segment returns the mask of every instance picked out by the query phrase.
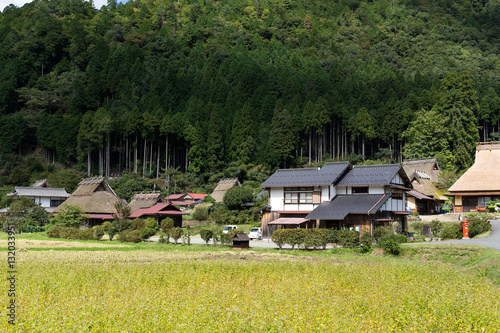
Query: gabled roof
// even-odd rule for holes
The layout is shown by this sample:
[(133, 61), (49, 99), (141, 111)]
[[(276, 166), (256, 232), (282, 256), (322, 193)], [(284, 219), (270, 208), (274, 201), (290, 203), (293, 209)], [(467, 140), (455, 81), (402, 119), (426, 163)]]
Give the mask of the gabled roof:
[(64, 188), (59, 188), (37, 187), (15, 187), (14, 191), (5, 196), (13, 196), (36, 197), (49, 197), (66, 198), (71, 197)]
[(433, 198), (437, 200), (447, 200), (447, 198), (441, 195), (440, 191), (438, 190), (429, 178), (424, 178), (414, 177), (412, 183), (413, 189), (425, 195), (426, 196)]
[(238, 186), (242, 186), (237, 178), (233, 178), (229, 179), (221, 179), (211, 195), (215, 202), (222, 202), (225, 194), (227, 190), (233, 187)]
[(185, 193), (183, 194), (172, 194), (168, 196), (168, 200), (179, 200), (183, 199), (186, 195)]
[(152, 207), (139, 209), (133, 212), (130, 216), (130, 218), (139, 218), (144, 216), (169, 215), (186, 215), (189, 214), (181, 211), (173, 205), (169, 203), (158, 203)]
[(37, 180), (33, 185), (32, 183), (31, 187), (50, 187), (50, 184), (45, 180), (47, 179), (41, 179), (43, 180)]
[(107, 182), (103, 177), (86, 178), (80, 182), (79, 186), (71, 196), (61, 205), (54, 211), (57, 212), (61, 210), (64, 205), (76, 205), (81, 207), (86, 214), (112, 214), (117, 212), (114, 206), (116, 202), (121, 201), (120, 199), (111, 188)]
[(141, 208), (148, 208), (154, 205), (159, 202), (163, 202), (163, 198), (159, 192), (148, 192), (146, 193), (137, 193), (133, 195), (129, 204), (127, 205), (130, 207), (131, 211), (135, 211)]
[(381, 194), (373, 195), (367, 194), (365, 195), (342, 195), (334, 197), (331, 201), (324, 202), (317, 207), (310, 213), (306, 217), (306, 219), (342, 220), (350, 214), (375, 214), (388, 199), (390, 196), (386, 194)]
[(312, 168), (290, 169), (279, 169), (260, 186), (265, 188), (270, 187), (308, 186), (330, 185), (335, 183), (345, 172), (350, 166), (349, 162), (331, 162), (326, 164), (321, 168)]
[(339, 181), (337, 185), (342, 186), (357, 186), (380, 185), (390, 185), (395, 176), (399, 174), (407, 186), (412, 187), (407, 175), (399, 164), (388, 164), (386, 165), (375, 165), (355, 166)]
[(494, 144), (486, 144), (477, 146), (475, 162), (448, 190), (451, 195), (459, 193), (470, 192), (471, 195), (475, 192), (496, 192), (500, 193), (500, 143)]
[(421, 159), (407, 160), (403, 162), (403, 167), (408, 176), (412, 178), (413, 173), (417, 170), (421, 171), (428, 175), (433, 182), (437, 182), (439, 177), (440, 172), (440, 168), (436, 159), (434, 158), (429, 158), (425, 159)]
[(187, 195), (189, 195), (193, 200), (197, 200), (205, 198), (207, 195), (208, 194), (198, 193), (187, 193)]

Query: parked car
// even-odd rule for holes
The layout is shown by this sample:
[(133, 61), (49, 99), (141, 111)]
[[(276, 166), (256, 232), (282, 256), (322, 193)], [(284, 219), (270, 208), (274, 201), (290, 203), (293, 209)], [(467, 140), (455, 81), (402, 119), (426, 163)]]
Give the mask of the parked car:
[(249, 234), (249, 238), (252, 239), (261, 239), (262, 237), (262, 228), (258, 227), (254, 228), (251, 228)]
[(235, 225), (226, 225), (223, 230), (223, 233), (226, 234), (231, 230), (236, 229), (237, 229), (237, 226)]

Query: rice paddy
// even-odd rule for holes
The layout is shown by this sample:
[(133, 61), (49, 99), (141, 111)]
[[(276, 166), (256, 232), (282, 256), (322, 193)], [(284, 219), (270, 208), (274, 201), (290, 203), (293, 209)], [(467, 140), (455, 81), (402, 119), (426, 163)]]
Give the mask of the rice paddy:
[[(11, 332), (391, 332), (464, 332), (473, 331), (496, 332), (500, 326), (500, 288), (488, 279), (460, 266), (447, 263), (402, 259), (374, 260), (282, 255), (273, 253), (190, 251), (161, 251), (149, 250), (123, 251), (102, 249), (102, 251), (37, 251), (17, 252), (17, 322), (15, 326), (7, 324), (7, 307), (1, 306), (0, 331)], [(7, 291), (0, 295), (3, 304), (8, 304)], [(7, 273), (3, 272), (2, 279), (6, 281)]]

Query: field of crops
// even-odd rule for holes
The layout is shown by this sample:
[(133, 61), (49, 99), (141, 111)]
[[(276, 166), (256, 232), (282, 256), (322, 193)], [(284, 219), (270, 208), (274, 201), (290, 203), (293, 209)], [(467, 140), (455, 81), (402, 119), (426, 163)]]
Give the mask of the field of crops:
[[(431, 331), (436, 332), (497, 331), (500, 326), (500, 289), (488, 280), (450, 264), (402, 260), (345, 260), (334, 258), (300, 257), (268, 253), (156, 251), (143, 250), (139, 251), (37, 251), (19, 252), (17, 289), (18, 293), (17, 325), (13, 328), (7, 323), (5, 306), (0, 307), (1, 317), (0, 331), (33, 332), (318, 332)], [(3, 292), (0, 299), (7, 305), (7, 294)]]

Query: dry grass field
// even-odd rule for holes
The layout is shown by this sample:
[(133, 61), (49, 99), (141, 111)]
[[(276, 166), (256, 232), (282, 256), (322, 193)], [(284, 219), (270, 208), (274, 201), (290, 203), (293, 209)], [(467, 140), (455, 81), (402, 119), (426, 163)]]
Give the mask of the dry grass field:
[[(66, 251), (44, 250), (17, 252), (17, 325), (9, 325), (6, 319), (6, 306), (0, 306), (0, 331), (5, 332), (392, 332), (464, 332), (473, 331), (496, 332), (500, 326), (500, 288), (485, 276), (463, 266), (438, 260), (403, 258), (343, 257), (278, 254), (274, 252), (216, 251), (206, 250), (186, 251), (182, 250), (161, 251), (152, 249), (127, 250), (105, 249)], [(8, 304), (7, 291), (0, 295), (3, 304)], [(4, 282), (7, 274), (4, 270), (1, 277)]]

